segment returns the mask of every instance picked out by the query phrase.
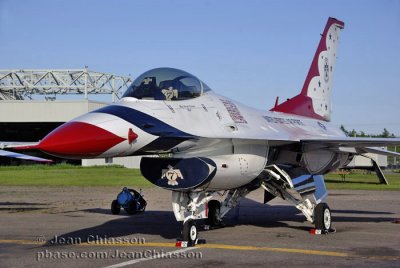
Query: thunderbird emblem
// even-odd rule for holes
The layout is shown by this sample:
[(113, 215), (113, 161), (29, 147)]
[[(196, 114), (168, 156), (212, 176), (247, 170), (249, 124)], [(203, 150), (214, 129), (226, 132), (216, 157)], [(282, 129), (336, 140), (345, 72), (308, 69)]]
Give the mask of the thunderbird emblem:
[(168, 185), (172, 185), (173, 186), (178, 185), (177, 179), (183, 179), (183, 177), (181, 172), (179, 169), (175, 169), (170, 165), (168, 165), (168, 169), (163, 169), (161, 179), (167, 179), (168, 181)]

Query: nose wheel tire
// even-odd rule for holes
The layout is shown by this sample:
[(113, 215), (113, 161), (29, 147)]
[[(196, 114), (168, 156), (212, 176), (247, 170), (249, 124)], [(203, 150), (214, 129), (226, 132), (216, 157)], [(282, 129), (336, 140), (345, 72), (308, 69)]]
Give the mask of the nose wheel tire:
[(193, 220), (189, 220), (183, 224), (182, 235), (182, 239), (183, 241), (187, 241), (191, 243), (195, 243), (197, 239), (198, 234), (196, 225)]
[(331, 230), (332, 217), (331, 216), (331, 211), (329, 207), (326, 203), (320, 203), (315, 207), (314, 212), (314, 221), (316, 229), (322, 230), (322, 231), (326, 232), (330, 230)]

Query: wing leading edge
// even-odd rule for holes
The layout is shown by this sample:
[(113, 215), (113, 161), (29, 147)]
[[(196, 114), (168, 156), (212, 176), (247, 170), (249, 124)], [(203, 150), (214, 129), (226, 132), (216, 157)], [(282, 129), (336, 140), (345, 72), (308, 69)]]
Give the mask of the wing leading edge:
[(376, 154), (392, 156), (400, 156), (400, 153), (390, 151), (377, 147), (396, 146), (400, 146), (400, 138), (358, 138), (346, 137), (344, 138), (331, 138), (309, 139), (302, 139), (300, 142), (304, 145), (309, 146), (314, 149), (321, 148), (325, 148), (330, 149), (335, 151), (346, 152), (357, 154), (373, 153)]
[(38, 157), (22, 154), (8, 151), (0, 149), (0, 156), (1, 156), (20, 159), (33, 161), (37, 162), (48, 163), (52, 163), (53, 161), (51, 160)]

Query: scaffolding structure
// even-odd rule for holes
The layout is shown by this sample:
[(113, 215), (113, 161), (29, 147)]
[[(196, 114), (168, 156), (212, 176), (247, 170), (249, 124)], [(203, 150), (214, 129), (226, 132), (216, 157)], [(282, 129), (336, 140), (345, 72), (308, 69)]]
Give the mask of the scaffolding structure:
[(68, 69), (46, 70), (0, 70), (0, 100), (16, 100), (33, 99), (33, 95), (45, 95), (47, 100), (55, 100), (58, 95), (74, 94), (72, 95), (82, 94), (86, 100), (89, 94), (111, 94), (113, 102), (121, 97), (123, 93), (132, 82), (131, 77), (118, 76), (106, 73), (91, 71), (86, 68), (82, 69)]

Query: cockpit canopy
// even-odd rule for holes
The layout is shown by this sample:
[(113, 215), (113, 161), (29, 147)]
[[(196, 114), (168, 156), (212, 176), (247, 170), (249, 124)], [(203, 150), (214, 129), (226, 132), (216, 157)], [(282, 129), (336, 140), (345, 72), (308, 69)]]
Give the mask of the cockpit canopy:
[(124, 94), (123, 97), (133, 97), (138, 99), (161, 100), (173, 101), (176, 100), (183, 100), (195, 98), (200, 96), (205, 92), (210, 91), (210, 88), (204, 83), (196, 77), (188, 73), (178, 69), (168, 68), (157, 68), (148, 71), (138, 77), (130, 86)]

